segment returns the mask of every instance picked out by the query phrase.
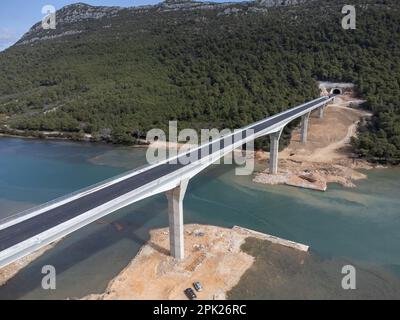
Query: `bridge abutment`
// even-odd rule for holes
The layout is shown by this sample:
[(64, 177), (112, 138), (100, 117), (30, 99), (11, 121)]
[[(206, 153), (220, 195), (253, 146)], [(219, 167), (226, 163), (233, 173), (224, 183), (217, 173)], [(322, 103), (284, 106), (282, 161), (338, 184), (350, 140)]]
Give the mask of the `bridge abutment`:
[(308, 130), (309, 120), (310, 112), (302, 116), (301, 121), (301, 141), (302, 143), (306, 143), (307, 142), (307, 138)]
[(183, 198), (184, 198), (188, 183), (188, 180), (182, 180), (180, 185), (166, 192), (166, 196), (168, 201), (169, 232), (170, 242), (170, 252), (172, 256), (176, 259), (181, 260), (184, 258), (184, 240), (183, 207)]

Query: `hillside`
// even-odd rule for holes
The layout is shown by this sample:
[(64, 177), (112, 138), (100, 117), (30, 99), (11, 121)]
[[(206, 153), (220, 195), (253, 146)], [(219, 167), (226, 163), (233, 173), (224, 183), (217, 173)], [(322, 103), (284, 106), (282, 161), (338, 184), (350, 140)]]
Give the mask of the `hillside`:
[[(372, 121), (360, 128), (359, 139), (353, 142), (360, 155), (382, 159), (400, 159), (400, 110), (398, 102), (400, 97), (400, 4), (396, 0), (353, 1), (357, 9), (357, 30), (342, 30), (341, 23), (343, 1), (333, 0), (286, 1), (286, 5), (281, 6), (281, 1), (268, 0), (259, 4), (252, 2), (224, 4), (171, 1), (154, 6), (132, 8), (94, 7), (83, 4), (70, 5), (57, 12), (57, 30), (42, 30), (38, 23), (13, 46), (0, 54), (0, 119), (3, 123), (3, 131), (12, 128), (37, 131), (58, 130), (74, 133), (78, 137), (84, 133), (92, 133), (95, 138), (125, 143), (133, 142), (136, 137), (155, 127), (166, 128), (168, 120), (178, 120), (180, 127), (209, 128), (236, 128), (319, 95), (315, 80), (349, 81), (357, 83), (360, 93), (368, 100), (365, 107), (377, 113)], [(283, 137), (287, 141), (291, 132), (289, 127)], [(258, 144), (266, 146), (262, 140)]]

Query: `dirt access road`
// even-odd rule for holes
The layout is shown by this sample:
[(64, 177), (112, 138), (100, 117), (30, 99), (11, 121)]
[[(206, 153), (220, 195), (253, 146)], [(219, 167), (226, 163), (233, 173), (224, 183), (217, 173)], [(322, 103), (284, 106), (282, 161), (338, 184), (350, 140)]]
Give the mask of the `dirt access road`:
[[(327, 189), (328, 183), (335, 182), (347, 187), (355, 187), (354, 180), (366, 178), (365, 174), (359, 173), (355, 169), (372, 167), (364, 161), (355, 160), (349, 140), (356, 134), (358, 122), (363, 118), (371, 116), (371, 114), (355, 107), (364, 101), (346, 95), (342, 95), (335, 98), (335, 102), (327, 107), (323, 119), (319, 119), (315, 112), (310, 116), (310, 120), (307, 144), (300, 142), (300, 128), (293, 132), (289, 146), (279, 153), (279, 171), (277, 175), (270, 175), (268, 168), (256, 174), (253, 182), (268, 184), (284, 184), (323, 191)], [(256, 156), (259, 161), (265, 161), (268, 165), (269, 154), (265, 152), (257, 152)]]

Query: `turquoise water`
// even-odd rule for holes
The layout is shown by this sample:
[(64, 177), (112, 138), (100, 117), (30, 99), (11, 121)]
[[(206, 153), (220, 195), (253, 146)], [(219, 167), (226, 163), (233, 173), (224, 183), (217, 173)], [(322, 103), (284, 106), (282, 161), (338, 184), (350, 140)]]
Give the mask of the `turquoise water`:
[(88, 144), (67, 143), (1, 138), (0, 143), (0, 219), (23, 208), (42, 203), (119, 173), (124, 170), (109, 166), (96, 166), (86, 160), (108, 151), (108, 147), (96, 146)]
[[(233, 166), (216, 164), (191, 180), (184, 202), (185, 214), (185, 223), (200, 223), (227, 226), (239, 225), (310, 245), (314, 254), (324, 258), (343, 258), (400, 276), (400, 169), (375, 170), (368, 172), (369, 180), (357, 181), (357, 188), (349, 189), (336, 185), (330, 185), (328, 191), (323, 193), (283, 186), (266, 186), (253, 183), (251, 177), (235, 176)], [(123, 209), (70, 235), (27, 267), (0, 289), (0, 298), (71, 298), (104, 291), (108, 282), (121, 271), (148, 239), (148, 232), (151, 228), (167, 226), (166, 198), (162, 195), (157, 195)], [(63, 142), (49, 142), (3, 138), (0, 142), (0, 218), (115, 175), (144, 163), (145, 150), (138, 148), (127, 148)], [(54, 265), (57, 271), (57, 290), (49, 291), (41, 289), (41, 267), (45, 264)]]

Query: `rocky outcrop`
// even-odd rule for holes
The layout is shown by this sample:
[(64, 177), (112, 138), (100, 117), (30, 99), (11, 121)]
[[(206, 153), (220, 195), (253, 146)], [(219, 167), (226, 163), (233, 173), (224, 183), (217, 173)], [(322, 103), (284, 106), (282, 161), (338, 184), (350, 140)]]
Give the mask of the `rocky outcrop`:
[(69, 35), (73, 35), (78, 34), (84, 32), (81, 30), (71, 30), (65, 32), (53, 35), (44, 36), (40, 37), (33, 37), (27, 40), (20, 41), (18, 44), (18, 45), (22, 45), (32, 43), (38, 41), (40, 41), (54, 39)]
[[(41, 40), (47, 40), (61, 37), (63, 36), (75, 34), (83, 32), (82, 30), (76, 30), (77, 26), (77, 23), (89, 20), (100, 19), (104, 17), (112, 17), (118, 15), (119, 11), (123, 9), (119, 7), (92, 6), (82, 3), (78, 3), (76, 4), (68, 5), (64, 7), (56, 12), (56, 30), (43, 30), (41, 22), (36, 23), (17, 43), (17, 45), (26, 44)], [(74, 24), (74, 30), (65, 30), (66, 25), (70, 25)]]
[(132, 14), (142, 14), (153, 10), (159, 12), (182, 11), (190, 11), (201, 10), (205, 11), (216, 10), (218, 16), (235, 14), (262, 13), (267, 12), (267, 7), (296, 5), (316, 0), (259, 0), (251, 2), (238, 2), (234, 3), (228, 2), (224, 3), (212, 2), (201, 2), (189, 0), (167, 0), (158, 4), (126, 8), (119, 7), (93, 6), (82, 3), (71, 4), (64, 7), (56, 12), (56, 30), (43, 30), (41, 22), (36, 23), (17, 43), (17, 45), (30, 44), (37, 41), (53, 39), (84, 32), (85, 28), (85, 22), (107, 18), (118, 17), (122, 11)]
[(57, 12), (57, 22), (62, 24), (65, 23), (73, 23), (89, 19), (99, 19), (108, 16), (110, 17), (116, 15), (123, 8), (119, 7), (110, 7), (100, 6), (102, 7), (88, 5), (79, 3), (80, 4), (75, 4), (66, 6)]
[(259, 4), (268, 7), (279, 6), (283, 6), (298, 5), (306, 2), (311, 0), (260, 0), (255, 2)]

